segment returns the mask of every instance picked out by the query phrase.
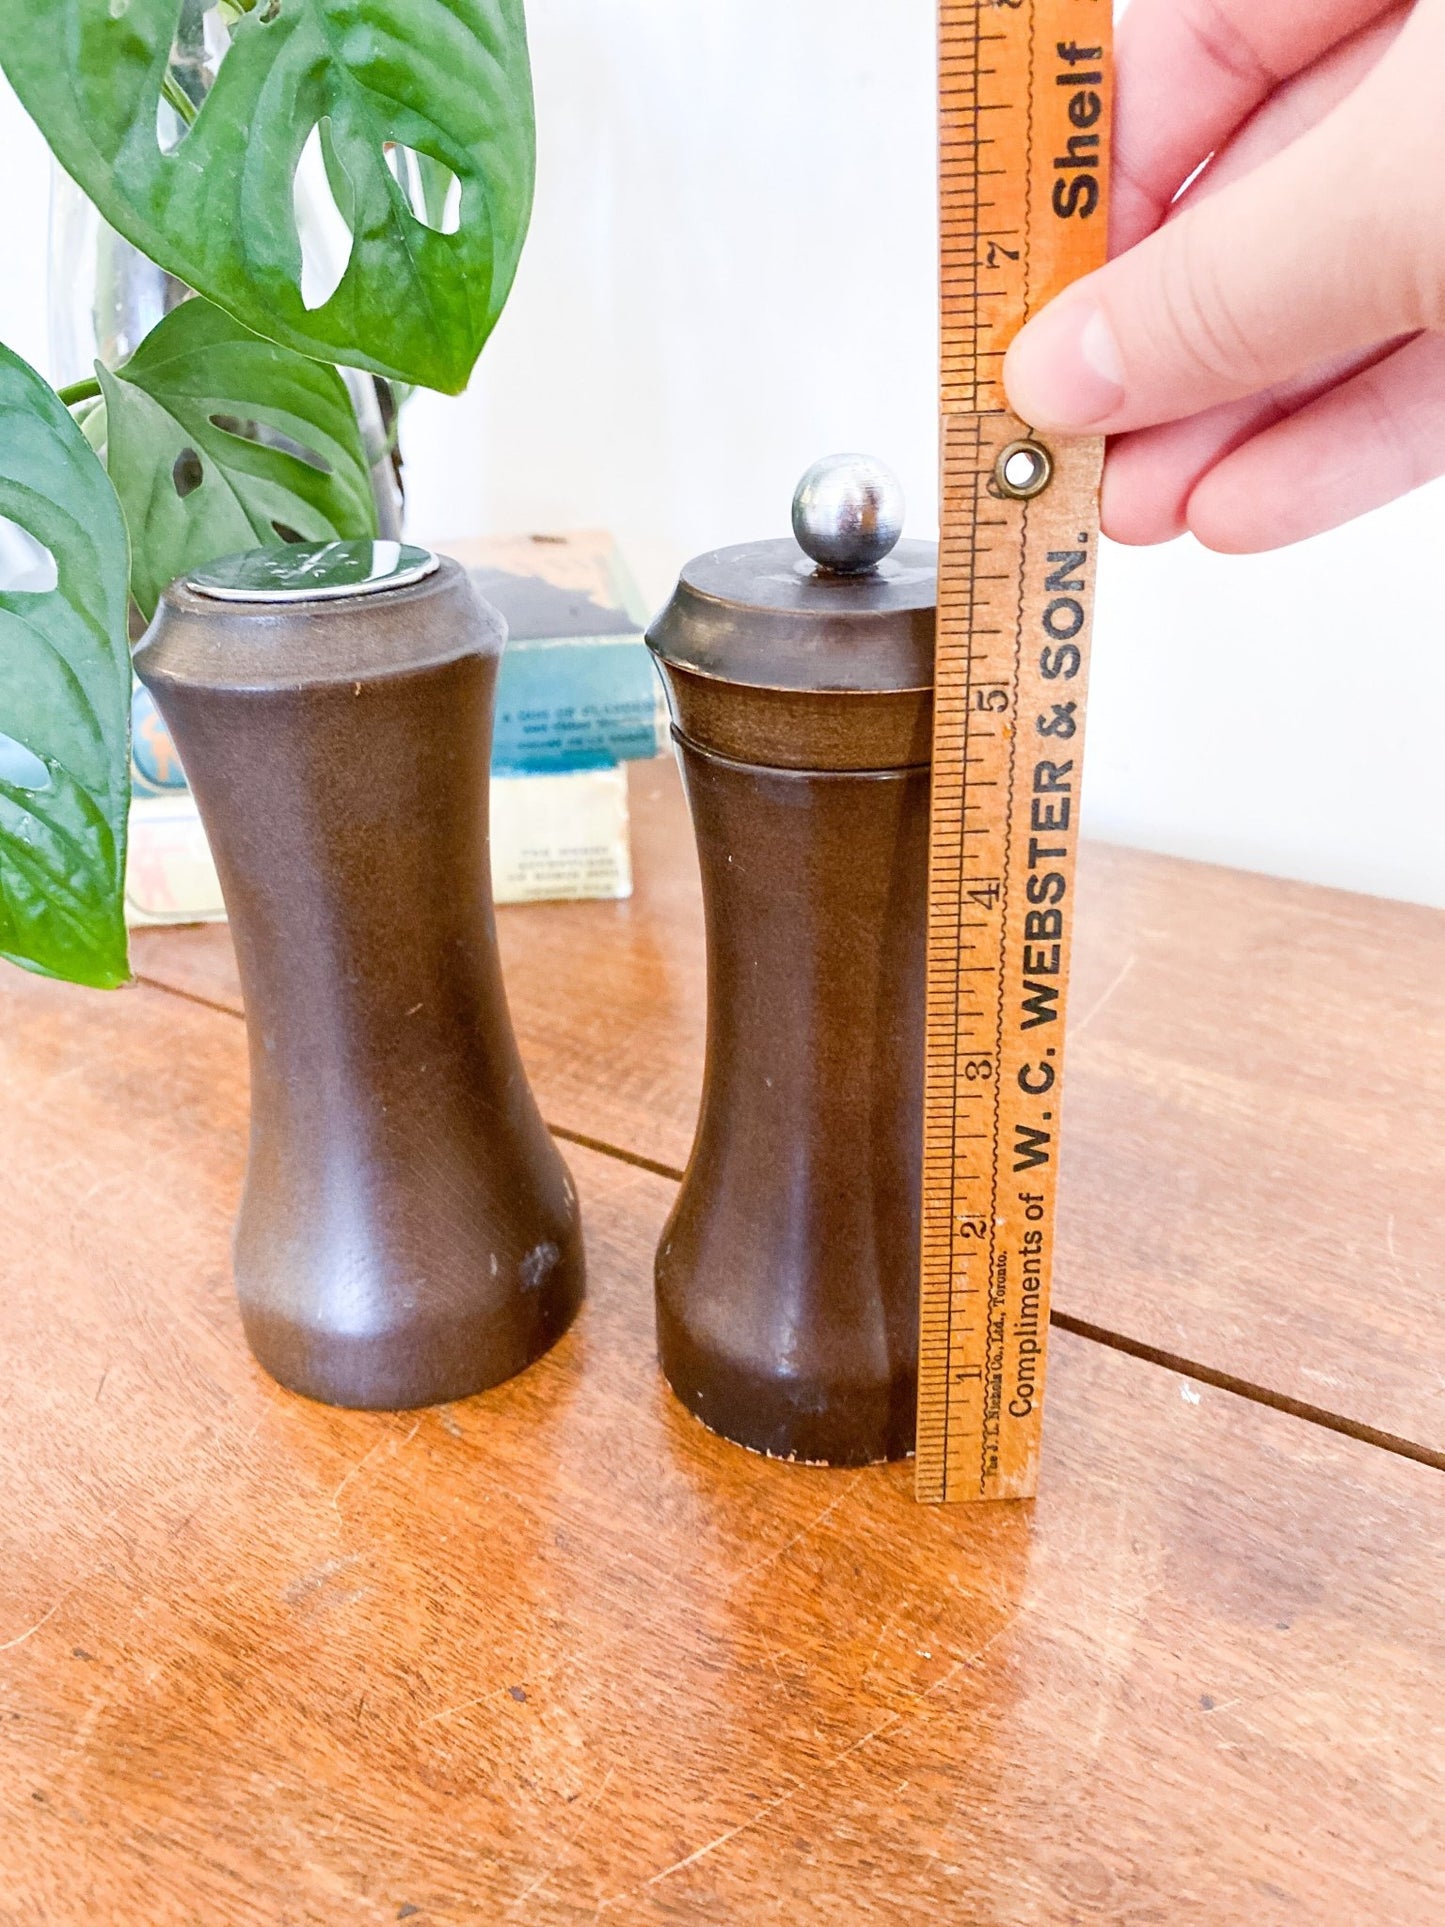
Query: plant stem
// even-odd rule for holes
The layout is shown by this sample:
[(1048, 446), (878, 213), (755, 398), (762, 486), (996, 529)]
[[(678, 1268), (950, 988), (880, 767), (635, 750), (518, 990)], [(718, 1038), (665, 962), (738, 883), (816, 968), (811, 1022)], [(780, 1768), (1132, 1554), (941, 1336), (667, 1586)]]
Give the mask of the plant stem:
[(99, 398), (102, 392), (99, 380), (93, 377), (78, 381), (57, 391), (59, 400), (68, 408), (88, 400)]
[(181, 87), (173, 74), (168, 70), (165, 75), (162, 86), (164, 97), (188, 127), (194, 124), (197, 116), (197, 108)]

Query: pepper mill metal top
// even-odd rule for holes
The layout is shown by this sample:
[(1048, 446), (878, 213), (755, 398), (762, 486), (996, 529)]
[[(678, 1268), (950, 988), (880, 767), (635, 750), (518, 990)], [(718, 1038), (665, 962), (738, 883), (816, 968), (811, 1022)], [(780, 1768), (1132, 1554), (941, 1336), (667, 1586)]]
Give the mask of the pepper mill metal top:
[[(930, 761), (938, 554), (935, 544), (898, 540), (903, 494), (887, 470), (867, 457), (832, 457), (807, 472), (794, 499), (795, 538), (746, 544), (700, 555), (684, 567), (675, 593), (648, 633), (648, 643), (665, 666), (677, 727), (691, 741), (737, 761), (793, 769), (893, 769)], [(876, 496), (877, 513), (859, 509)]]
[(794, 494), (791, 523), (798, 543), (815, 562), (836, 574), (871, 573), (898, 544), (904, 524), (905, 500), (899, 480), (886, 465), (867, 455), (845, 454), (822, 458), (805, 473)]
[(267, 604), (350, 599), (405, 588), (438, 572), (441, 560), (429, 551), (389, 539), (355, 539), (245, 551), (220, 558), (185, 578), (185, 587), (207, 599), (246, 604)]

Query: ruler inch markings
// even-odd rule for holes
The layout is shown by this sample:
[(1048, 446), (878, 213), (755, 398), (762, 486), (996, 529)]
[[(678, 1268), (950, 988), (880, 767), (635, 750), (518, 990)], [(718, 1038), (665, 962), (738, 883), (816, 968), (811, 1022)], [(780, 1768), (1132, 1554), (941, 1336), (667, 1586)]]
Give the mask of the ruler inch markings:
[(1047, 1339), (1074, 871), (1102, 443), (1049, 440), (1052, 480), (1026, 503), (998, 490), (994, 472), (1005, 447), (1031, 431), (1009, 412), (1000, 377), (1004, 352), (1024, 320), (1105, 257), (1110, 21), (1101, 0), (1027, 0), (1003, 10), (989, 0), (940, 0), (941, 528), (927, 971), (917, 1497), (926, 1502), (1030, 1497), (1036, 1492)]

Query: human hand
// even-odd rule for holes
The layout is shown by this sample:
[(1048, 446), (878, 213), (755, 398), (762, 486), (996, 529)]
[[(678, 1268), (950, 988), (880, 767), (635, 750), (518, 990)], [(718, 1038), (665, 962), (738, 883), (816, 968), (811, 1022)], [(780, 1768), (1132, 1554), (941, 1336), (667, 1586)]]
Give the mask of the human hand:
[(1134, 0), (1119, 27), (1110, 265), (1076, 284), (1025, 327), (1010, 349), (1003, 374), (1013, 409), (1037, 429), (1110, 435), (1102, 503), (1105, 532), (1124, 543), (1162, 542), (1189, 528), (1209, 547), (1237, 553), (1269, 549), (1339, 525), (1445, 471), (1445, 0)]

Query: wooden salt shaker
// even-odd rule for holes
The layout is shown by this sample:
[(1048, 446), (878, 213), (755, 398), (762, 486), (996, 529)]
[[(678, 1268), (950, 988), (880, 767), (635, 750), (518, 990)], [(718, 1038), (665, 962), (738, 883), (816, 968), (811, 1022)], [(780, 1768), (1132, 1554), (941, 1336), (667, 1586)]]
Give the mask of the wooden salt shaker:
[(693, 560), (648, 638), (667, 681), (700, 855), (708, 939), (708, 1038), (702, 1110), (691, 1160), (656, 1259), (657, 1320), (662, 1370), (679, 1398), (711, 1429), (747, 1447), (783, 1458), (848, 1466), (908, 1455), (915, 1438), (928, 824), (937, 559), (933, 545), (901, 543), (902, 495), (889, 472), (861, 457), (836, 457), (805, 476), (793, 509), (797, 538), (726, 549)]
[(465, 1397), (515, 1374), (546, 1350), (570, 1324), (583, 1294), (583, 1252), (575, 1192), (529, 1089), (507, 1012), (491, 901), (488, 816), (492, 703), (505, 626), (456, 564), (392, 542), (294, 546), (231, 558), (170, 587), (135, 662), (171, 729), (201, 810), (229, 910), (245, 1005), (252, 1075), (252, 1142), (233, 1255), (246, 1336), (259, 1360), (286, 1387), (336, 1405), (401, 1409)]

